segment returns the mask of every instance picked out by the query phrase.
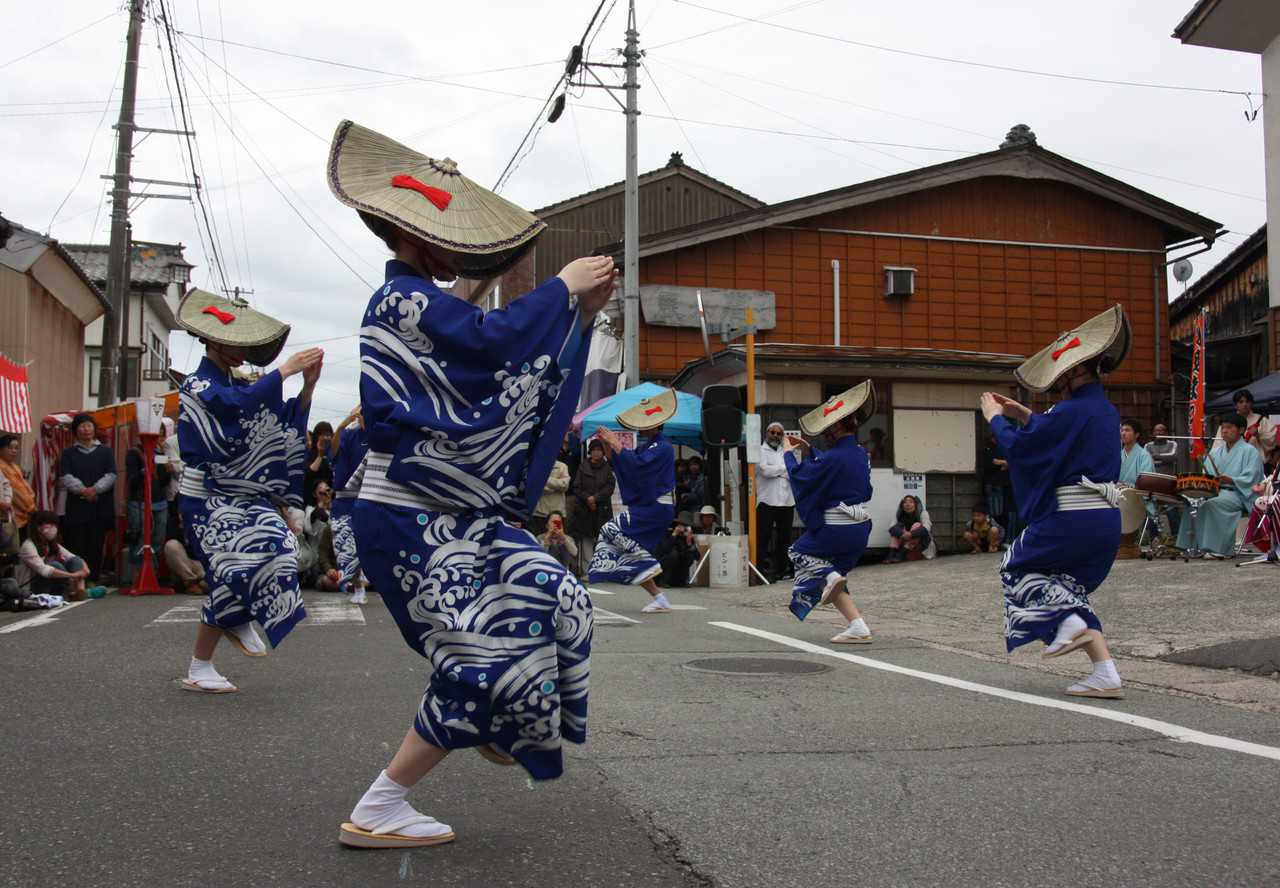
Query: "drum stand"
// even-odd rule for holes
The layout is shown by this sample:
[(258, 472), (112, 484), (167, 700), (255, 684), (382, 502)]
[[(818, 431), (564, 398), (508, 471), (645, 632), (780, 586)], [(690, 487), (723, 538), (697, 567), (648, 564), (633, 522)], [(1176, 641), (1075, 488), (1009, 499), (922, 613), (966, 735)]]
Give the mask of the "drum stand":
[(1189, 547), (1183, 552), (1183, 559), (1185, 563), (1193, 558), (1201, 558), (1204, 553), (1198, 547), (1195, 522), (1200, 506), (1210, 497), (1205, 496), (1182, 494), (1182, 499), (1188, 504), (1188, 512), (1186, 519), (1190, 521), (1189, 531)]
[[(1161, 540), (1160, 511), (1163, 504), (1149, 492), (1144, 498), (1148, 506), (1148, 510), (1142, 527), (1139, 532), (1136, 543), (1139, 551), (1148, 561), (1158, 558), (1162, 558), (1169, 554), (1170, 548)], [(1142, 542), (1148, 539), (1149, 543), (1145, 547)]]

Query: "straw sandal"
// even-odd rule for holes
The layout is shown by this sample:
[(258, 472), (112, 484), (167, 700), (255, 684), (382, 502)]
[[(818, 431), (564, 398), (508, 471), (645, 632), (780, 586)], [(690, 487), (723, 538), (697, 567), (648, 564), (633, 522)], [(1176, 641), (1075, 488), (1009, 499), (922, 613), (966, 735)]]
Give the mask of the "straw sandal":
[(1064, 693), (1070, 696), (1103, 699), (1123, 699), (1124, 695), (1122, 688), (1095, 688), (1081, 683), (1077, 683), (1067, 688)]
[(476, 747), (476, 751), (485, 759), (495, 764), (502, 766), (513, 766), (517, 763), (515, 759), (503, 751), (494, 744), (487, 744)]
[(435, 835), (421, 837), (402, 834), (397, 831), (413, 825), (438, 823), (432, 817), (415, 812), (372, 831), (363, 829), (350, 822), (342, 822), (338, 839), (340, 843), (349, 847), (375, 849), (386, 848), (407, 848), (433, 846), (453, 842), (457, 836), (451, 829), (443, 824), (439, 824), (446, 832)]
[(198, 693), (217, 694), (233, 693), (238, 692), (238, 688), (225, 678), (215, 679), (204, 679), (194, 680), (186, 677), (181, 683), (182, 689)]
[(1061, 656), (1076, 650), (1090, 643), (1099, 634), (1095, 630), (1086, 628), (1071, 640), (1055, 648), (1052, 644), (1042, 652), (1042, 658), (1053, 658)]

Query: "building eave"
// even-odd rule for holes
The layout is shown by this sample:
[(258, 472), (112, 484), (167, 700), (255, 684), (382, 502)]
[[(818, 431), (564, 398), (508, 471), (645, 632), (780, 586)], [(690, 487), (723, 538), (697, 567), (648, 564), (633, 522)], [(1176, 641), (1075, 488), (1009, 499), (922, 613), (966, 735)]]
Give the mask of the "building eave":
[[(669, 178), (683, 176), (750, 208), (765, 207), (764, 202), (694, 168), (687, 165), (668, 165), (640, 175), (637, 183), (642, 186), (659, 182)], [(533, 211), (534, 216), (545, 220), (580, 207), (623, 193), (625, 182), (619, 181), (554, 203)]]
[(1254, 254), (1267, 249), (1267, 226), (1264, 224), (1191, 285), (1186, 291), (1170, 302), (1169, 317), (1171, 323), (1178, 320), (1197, 305), (1221, 280), (1239, 268), (1242, 263), (1254, 260)]

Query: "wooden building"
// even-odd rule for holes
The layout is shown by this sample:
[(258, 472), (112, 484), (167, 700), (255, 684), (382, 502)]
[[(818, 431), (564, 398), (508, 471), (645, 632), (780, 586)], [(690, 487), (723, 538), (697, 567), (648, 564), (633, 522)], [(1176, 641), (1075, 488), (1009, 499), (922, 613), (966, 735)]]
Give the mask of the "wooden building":
[[(1215, 238), (1219, 224), (1038, 146), (1033, 132), (1021, 125), (994, 151), (646, 236), (640, 241), (643, 326), (640, 335), (641, 377), (674, 381), (682, 389), (699, 392), (710, 381), (746, 382), (740, 348), (712, 340), (708, 357), (692, 303), (698, 289), (708, 298), (711, 322), (742, 326), (747, 304), (758, 318), (757, 399), (764, 422), (777, 418), (790, 426), (798, 414), (859, 379), (872, 377), (879, 395), (879, 409), (868, 430), (874, 466), (898, 472), (927, 473), (930, 511), (944, 541), (980, 490), (975, 470), (983, 435), (976, 396), (987, 387), (1013, 392), (1012, 368), (1062, 332), (1117, 302), (1125, 306), (1134, 330), (1131, 356), (1109, 382), (1110, 395), (1123, 412), (1149, 422), (1168, 393), (1169, 358), (1165, 261), (1172, 245)], [(951, 515), (934, 507), (948, 499)]]
[(1210, 396), (1246, 386), (1252, 381), (1280, 369), (1273, 313), (1269, 308), (1267, 230), (1264, 224), (1216, 265), (1198, 279), (1170, 304), (1170, 335), (1175, 352), (1176, 368), (1185, 371), (1189, 365), (1190, 347), (1195, 321), (1202, 309), (1206, 312), (1206, 374)]
[[(478, 283), (459, 281), (453, 292), (475, 301), (491, 295), (497, 283), (499, 300), (503, 303), (557, 274), (570, 260), (594, 253), (601, 244), (622, 239), (624, 224), (624, 182), (617, 182), (532, 211), (548, 225), (531, 252), (499, 281)], [(638, 191), (640, 234), (645, 236), (728, 216), (745, 210), (763, 207), (764, 203), (686, 164), (680, 152), (673, 152), (665, 166), (638, 176)]]
[[(29, 400), (33, 428), (37, 428), (41, 417), (52, 412), (78, 409), (84, 405), (85, 328), (107, 310), (106, 298), (59, 242), (12, 223), (6, 242), (0, 244), (0, 349), (11, 361), (29, 365)], [(24, 435), (21, 449), (24, 466), (29, 469), (32, 435)]]

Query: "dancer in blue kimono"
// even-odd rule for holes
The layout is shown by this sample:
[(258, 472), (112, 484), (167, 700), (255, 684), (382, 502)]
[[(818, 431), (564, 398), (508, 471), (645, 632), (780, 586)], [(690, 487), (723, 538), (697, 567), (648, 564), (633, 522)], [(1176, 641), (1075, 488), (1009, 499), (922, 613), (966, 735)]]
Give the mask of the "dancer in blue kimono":
[(868, 452), (857, 441), (857, 427), (875, 412), (875, 398), (872, 383), (868, 380), (834, 397), (799, 420), (803, 433), (824, 438), (824, 450), (812, 450), (803, 438), (788, 437), (784, 443), (784, 460), (799, 514), (806, 529), (789, 551), (795, 575), (790, 611), (802, 621), (814, 607), (830, 602), (847, 622), (846, 628), (829, 640), (836, 644), (871, 644), (872, 634), (847, 589), (847, 575), (856, 565), (866, 547), (872, 526), (865, 504), (871, 500), (872, 490)]
[(1007, 397), (987, 391), (979, 402), (1008, 466), (1020, 515), (1025, 515), (1029, 524), (1007, 550), (1000, 570), (1004, 593), (1006, 646), (1009, 651), (1036, 640), (1045, 644), (1044, 657), (1056, 657), (1083, 648), (1093, 663), (1093, 674), (1065, 689), (1069, 696), (1120, 699), (1123, 685), (1088, 597), (1101, 585), (1112, 567), (1119, 545), (1121, 518), (1119, 508), (1120, 418), (1102, 387), (1101, 378), (1118, 367), (1129, 349), (1130, 328), (1122, 307), (1118, 305), (1063, 335), (1014, 371), (1020, 385), (1034, 392), (1051, 391), (1060, 398), (1045, 414), (1037, 413)]
[[(206, 344), (206, 356), (181, 384), (178, 437), (184, 468), (178, 503), (190, 548), (203, 565), (208, 592), (184, 689), (208, 693), (230, 693), (238, 689), (215, 669), (211, 660), (217, 643), (224, 635), (247, 657), (266, 656), (266, 647), (251, 625), (257, 621), (275, 648), (305, 615), (298, 577), (297, 542), (278, 510), (280, 505), (301, 506), (306, 450), (306, 428), (312, 393), (321, 371), (323, 352), (314, 348), (294, 354), (281, 366), (251, 384), (233, 375), (232, 370), (247, 363), (264, 367), (276, 359), (291, 328), (248, 307), (242, 299), (230, 300), (193, 289), (179, 305), (178, 323)], [(283, 400), (284, 379), (301, 372), (304, 386), (297, 399)]]
[(641, 610), (646, 613), (663, 613), (672, 610), (669, 601), (655, 583), (662, 569), (654, 554), (663, 537), (669, 533), (674, 516), (675, 463), (673, 446), (662, 434), (662, 426), (674, 416), (677, 406), (676, 393), (669, 389), (656, 396), (646, 398), (617, 416), (618, 424), (639, 434), (635, 450), (628, 450), (611, 430), (601, 427), (596, 434), (606, 447), (606, 456), (612, 467), (626, 511), (614, 517), (601, 528), (598, 543), (589, 567), (589, 581), (641, 585), (653, 599)]
[(361, 572), (351, 515), (357, 493), (357, 484), (351, 484), (352, 478), (368, 453), (369, 446), (361, 412), (358, 405), (340, 425), (332, 440), (333, 489), (334, 493), (330, 522), (334, 552), (340, 575), (338, 583), (339, 591), (351, 592), (351, 604), (364, 604), (367, 599)]
[(453, 841), (453, 829), (412, 808), (407, 792), (454, 749), (473, 748), (495, 764), (520, 764), (536, 780), (555, 778), (563, 771), (562, 741), (585, 742), (592, 612), (586, 589), (513, 520), (525, 523), (544, 488), (578, 400), (594, 317), (613, 292), (616, 274), (608, 256), (575, 260), (535, 290), (489, 312), (437, 287), (434, 280), (496, 277), (525, 255), (545, 223), (463, 176), (452, 160), (430, 158), (346, 120), (335, 132), (327, 168), (330, 187), (393, 252), (384, 282), (369, 299), (361, 331), (361, 409), (369, 444), (352, 517), (361, 565), (410, 647), (431, 663), (430, 678), (413, 723), (398, 750), (340, 827), (340, 843), (375, 848), (423, 846)]
[(1243, 439), (1247, 418), (1234, 413), (1221, 416), (1218, 435), (1220, 439), (1204, 461), (1204, 473), (1218, 477), (1220, 485), (1219, 493), (1200, 504), (1193, 521), (1189, 512), (1184, 515), (1178, 538), (1178, 546), (1185, 550), (1191, 548), (1190, 535), (1193, 525), (1196, 537), (1196, 546), (1206, 558), (1219, 559), (1227, 557), (1235, 550), (1236, 530), (1240, 518), (1249, 516), (1258, 493), (1253, 488), (1264, 480), (1265, 468), (1257, 448)]

